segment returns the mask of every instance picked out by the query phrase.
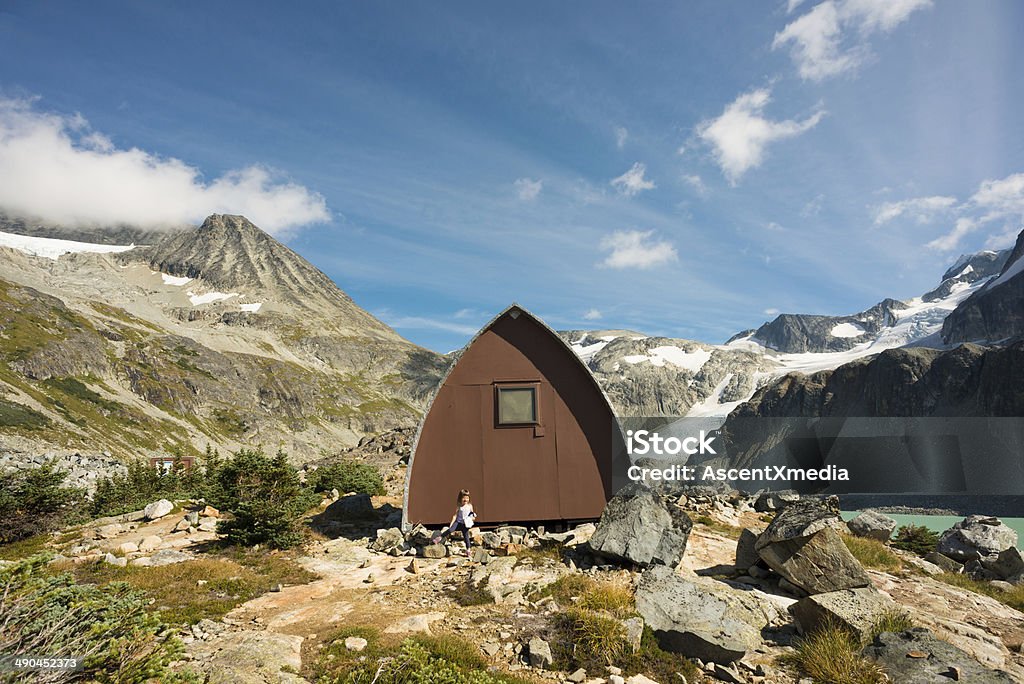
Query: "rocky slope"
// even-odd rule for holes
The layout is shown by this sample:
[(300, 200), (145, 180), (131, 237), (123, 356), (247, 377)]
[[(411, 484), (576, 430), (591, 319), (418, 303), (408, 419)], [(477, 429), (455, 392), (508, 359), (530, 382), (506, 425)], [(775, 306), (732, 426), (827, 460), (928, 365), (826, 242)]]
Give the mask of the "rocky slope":
[(837, 491), (977, 493), (982, 494), (1018, 494), (1024, 487), (1024, 476), (1019, 457), (1022, 437), (1019, 416), (1024, 415), (1024, 392), (1020, 374), (1024, 371), (1024, 341), (1002, 348), (986, 348), (968, 344), (946, 351), (920, 348), (894, 349), (829, 370), (808, 374), (791, 373), (760, 389), (750, 401), (733, 411), (723, 426), (723, 440), (728, 445), (729, 465), (741, 467), (771, 465), (818, 469), (832, 465), (850, 470), (850, 482), (802, 483), (803, 489)]
[(867, 310), (847, 316), (830, 316), (784, 313), (753, 331), (745, 331), (731, 338), (728, 342), (749, 341), (781, 353), (822, 353), (848, 351), (871, 343), (898, 346), (923, 340), (937, 331), (950, 311), (983, 288), (987, 280), (999, 273), (1010, 256), (1010, 251), (986, 251), (961, 257), (954, 266), (947, 270), (938, 286), (921, 297), (905, 302), (887, 298)]
[(963, 302), (945, 319), (942, 329), (942, 338), (948, 345), (970, 341), (983, 341), (998, 343), (1020, 336), (1024, 331), (1024, 231), (1018, 237), (1016, 244), (998, 273), (998, 277), (993, 279)]
[(0, 390), (0, 435), (22, 452), (27, 441), (37, 452), (64, 449), (107, 451), (119, 456), (201, 451), (208, 444), (230, 448), (258, 444), (267, 449), (285, 448), (296, 460), (307, 460), (327, 449), (355, 444), (362, 436), (397, 426), (415, 426), (426, 396), (443, 368), (444, 358), (411, 344), (364, 311), (320, 271), (240, 216), (211, 216), (202, 226), (166, 233), (151, 245), (109, 254), (78, 252), (54, 258), (35, 256), (20, 249), (0, 248)]
[(725, 415), (732, 406), (750, 396), (761, 382), (765, 381), (777, 364), (757, 351), (734, 349), (687, 340), (661, 337), (649, 337), (630, 331), (587, 331), (573, 330), (558, 333), (568, 342), (590, 369), (608, 396), (619, 416), (675, 416), (702, 414)]

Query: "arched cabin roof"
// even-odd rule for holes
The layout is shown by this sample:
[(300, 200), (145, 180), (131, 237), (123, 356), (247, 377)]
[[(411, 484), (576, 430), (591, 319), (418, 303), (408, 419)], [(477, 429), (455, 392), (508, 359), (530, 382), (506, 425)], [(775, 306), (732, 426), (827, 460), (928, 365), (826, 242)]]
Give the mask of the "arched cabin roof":
[[(423, 429), (440, 390), (446, 383), (465, 352), (485, 333), (504, 317), (518, 311), (520, 315), (527, 316), (542, 329), (558, 342), (571, 358), (582, 367), (593, 386), (603, 399), (614, 417), (614, 409), (608, 396), (589, 368), (566, 341), (540, 318), (514, 301), (478, 330), (476, 334), (460, 349), (454, 354), (451, 362), (434, 389), (416, 431), (413, 442), (407, 469), (403, 498), (403, 511), (402, 524), (403, 530), (409, 526), (407, 518), (409, 501), (410, 482), (413, 471), (413, 466)], [(621, 437), (623, 429), (616, 418), (614, 424)]]

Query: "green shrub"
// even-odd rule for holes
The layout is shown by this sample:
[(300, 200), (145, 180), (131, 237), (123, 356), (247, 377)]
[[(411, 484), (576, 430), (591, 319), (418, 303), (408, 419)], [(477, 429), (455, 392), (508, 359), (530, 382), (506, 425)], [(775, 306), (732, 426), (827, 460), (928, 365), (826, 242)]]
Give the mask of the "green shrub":
[[(322, 652), (312, 668), (317, 682), (324, 684), (526, 684), (526, 680), (489, 671), (487, 661), (481, 656), (477, 645), (451, 635), (433, 636), (423, 635), (407, 639), (396, 645), (387, 644), (378, 630), (370, 627), (348, 627), (333, 635), (333, 643)], [(361, 653), (351, 653), (344, 648), (344, 639), (349, 636), (357, 636), (367, 640), (367, 648)]]
[(17, 428), (28, 430), (36, 430), (47, 426), (51, 422), (46, 416), (26, 406), (0, 398), (0, 427)]
[(132, 461), (126, 465), (126, 474), (113, 476), (98, 481), (92, 500), (92, 514), (98, 517), (115, 515), (139, 509), (157, 499), (164, 498), (172, 500), (198, 498), (203, 495), (205, 487), (205, 470), (199, 467), (186, 468), (179, 456), (170, 469), (164, 471), (142, 460)]
[(352, 492), (373, 495), (383, 495), (385, 491), (382, 478), (374, 465), (348, 460), (341, 462), (323, 466), (310, 473), (307, 477), (307, 484), (316, 492), (328, 492), (335, 488), (341, 494)]
[(284, 453), (279, 451), (274, 457), (268, 457), (260, 451), (243, 449), (219, 466), (218, 471), (209, 475), (213, 480), (207, 489), (210, 503), (233, 514), (234, 519), (219, 522), (218, 531), (223, 533), (229, 543), (247, 546), (266, 544), (275, 548), (290, 548), (303, 542), (303, 531), (300, 525), (301, 516), (316, 503), (316, 496), (301, 484), (295, 468), (288, 464)]
[(555, 626), (561, 637), (554, 645), (553, 653), (560, 668), (568, 670), (574, 670), (581, 667), (589, 671), (596, 671), (617, 663), (629, 649), (624, 625), (620, 621), (605, 614), (581, 608), (573, 607), (556, 616)]
[(906, 526), (902, 526), (898, 529), (895, 537), (891, 542), (892, 547), (911, 552), (923, 556), (936, 550), (940, 535), (926, 527), (911, 524)]
[(122, 583), (112, 583), (103, 587), (76, 584), (70, 574), (51, 574), (46, 571), (47, 556), (39, 555), (0, 569), (0, 594), (5, 597), (0, 603), (0, 653), (27, 653), (60, 656), (75, 654), (84, 657), (84, 670), (75, 675), (82, 680), (125, 684), (150, 680), (166, 682), (178, 680), (166, 667), (181, 651), (180, 643), (163, 635), (166, 626), (156, 614), (147, 611), (145, 598)]
[(0, 474), (0, 544), (7, 544), (58, 529), (70, 521), (81, 517), (85, 493), (80, 489), (64, 486), (65, 475), (54, 468), (52, 464), (45, 464), (40, 467)]

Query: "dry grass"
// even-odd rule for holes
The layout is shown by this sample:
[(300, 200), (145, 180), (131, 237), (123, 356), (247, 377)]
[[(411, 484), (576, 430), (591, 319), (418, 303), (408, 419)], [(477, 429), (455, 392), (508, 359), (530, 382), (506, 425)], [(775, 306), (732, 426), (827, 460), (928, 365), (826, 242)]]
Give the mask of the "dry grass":
[(899, 633), (910, 629), (915, 626), (911, 616), (899, 609), (894, 608), (886, 611), (877, 619), (871, 629), (868, 641), (873, 641), (875, 637), (884, 632)]
[(966, 574), (950, 573), (943, 573), (932, 577), (947, 584), (990, 597), (1016, 610), (1024, 612), (1024, 585), (1015, 585), (1013, 589), (1008, 591), (1000, 589), (987, 582), (975, 580)]
[(289, 556), (278, 554), (234, 551), (232, 557), (207, 557), (159, 567), (117, 567), (101, 561), (76, 565), (65, 564), (62, 569), (72, 571), (78, 582), (102, 585), (115, 581), (122, 581), (143, 592), (153, 600), (153, 608), (159, 610), (165, 621), (178, 624), (192, 624), (204, 618), (217, 619), (242, 603), (268, 592), (276, 584), (301, 584), (311, 582), (316, 576), (297, 565)]
[(846, 546), (853, 556), (865, 567), (890, 572), (896, 571), (902, 568), (902, 562), (897, 555), (890, 550), (884, 543), (871, 539), (843, 534), (841, 536)]
[(703, 526), (715, 533), (728, 538), (738, 540), (742, 532), (743, 528), (738, 526), (728, 524), (714, 519), (706, 515), (701, 515), (694, 520), (694, 522)]
[(834, 624), (826, 624), (798, 642), (796, 646), (796, 653), (785, 657), (783, 661), (796, 667), (802, 675), (810, 677), (816, 682), (835, 684), (881, 684), (888, 681), (884, 671), (876, 664), (860, 655), (861, 645), (856, 638), (845, 629)]

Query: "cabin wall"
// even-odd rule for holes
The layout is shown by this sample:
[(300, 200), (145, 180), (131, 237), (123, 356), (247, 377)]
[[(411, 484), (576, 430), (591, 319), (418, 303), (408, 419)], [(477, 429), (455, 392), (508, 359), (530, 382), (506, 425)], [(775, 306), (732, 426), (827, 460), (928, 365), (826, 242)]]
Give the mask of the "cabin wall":
[[(455, 510), (455, 496), (460, 488), (471, 489), (478, 522), (487, 523), (598, 518), (611, 494), (613, 437), (618, 435), (614, 415), (590, 375), (573, 353), (545, 327), (525, 313), (516, 318), (506, 314), (489, 327), (465, 350), (435, 398), (421, 430), (409, 477), (406, 518), (409, 523), (446, 524)], [(494, 384), (501, 382), (539, 382), (539, 426), (496, 426)]]

